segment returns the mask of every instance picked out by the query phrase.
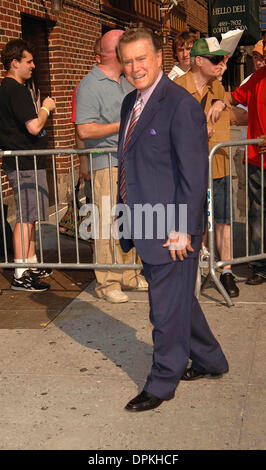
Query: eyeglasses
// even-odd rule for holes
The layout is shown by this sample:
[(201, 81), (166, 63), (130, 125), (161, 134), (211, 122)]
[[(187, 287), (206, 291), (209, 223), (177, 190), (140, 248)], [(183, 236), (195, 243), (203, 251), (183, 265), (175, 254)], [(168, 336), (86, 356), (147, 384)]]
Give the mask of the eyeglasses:
[(217, 65), (224, 60), (224, 56), (217, 56), (219, 55), (215, 56), (216, 55), (212, 56), (205, 56), (205, 55), (201, 57), (208, 59), (212, 64)]

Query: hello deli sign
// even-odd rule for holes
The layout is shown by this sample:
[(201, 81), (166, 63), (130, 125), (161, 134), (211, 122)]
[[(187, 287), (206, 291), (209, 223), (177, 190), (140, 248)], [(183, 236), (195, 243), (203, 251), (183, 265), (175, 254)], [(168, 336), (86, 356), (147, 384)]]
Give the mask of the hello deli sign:
[(252, 43), (260, 39), (259, 6), (259, 2), (248, 0), (209, 0), (209, 12), (210, 30), (212, 36), (218, 36), (230, 30), (241, 29), (244, 31), (241, 42), (243, 43), (251, 41)]

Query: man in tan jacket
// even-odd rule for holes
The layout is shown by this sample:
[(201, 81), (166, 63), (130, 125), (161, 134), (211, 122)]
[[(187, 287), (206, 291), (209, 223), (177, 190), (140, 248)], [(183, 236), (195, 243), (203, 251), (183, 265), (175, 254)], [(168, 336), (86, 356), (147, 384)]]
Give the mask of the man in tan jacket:
[[(221, 67), (225, 57), (230, 52), (221, 50), (219, 43), (216, 38), (200, 38), (194, 45), (190, 53), (191, 57), (191, 70), (181, 77), (173, 80), (179, 85), (189, 91), (202, 106), (206, 115), (208, 128), (209, 144), (210, 150), (216, 143), (230, 140), (230, 117), (229, 108), (231, 107), (226, 104), (226, 92), (222, 84), (217, 78), (221, 73)], [(214, 197), (214, 205), (216, 240), (217, 249), (221, 260), (226, 260), (231, 258), (230, 236), (230, 204), (229, 181), (229, 159), (226, 149), (221, 148), (216, 151), (213, 161)], [(231, 268), (231, 265), (224, 265), (220, 280), (231, 298), (239, 296), (239, 290), (235, 283)]]

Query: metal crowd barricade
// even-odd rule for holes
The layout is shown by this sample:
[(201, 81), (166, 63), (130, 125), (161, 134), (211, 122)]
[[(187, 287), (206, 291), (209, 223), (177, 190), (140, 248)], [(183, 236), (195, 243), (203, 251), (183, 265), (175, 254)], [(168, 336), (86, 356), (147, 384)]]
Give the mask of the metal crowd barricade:
[[(99, 269), (103, 270), (116, 269), (140, 269), (141, 265), (137, 263), (137, 257), (135, 249), (133, 249), (132, 264), (121, 264), (117, 263), (116, 243), (114, 238), (112, 239), (113, 247), (113, 264), (98, 264), (97, 237), (93, 239), (94, 245), (94, 263), (85, 263), (80, 261), (77, 210), (74, 203), (75, 243), (76, 258), (75, 262), (62, 262), (59, 223), (59, 205), (56, 178), (56, 155), (69, 155), (71, 163), (71, 181), (73, 200), (75, 200), (75, 189), (74, 156), (85, 154), (89, 156), (89, 167), (91, 175), (92, 208), (95, 204), (93, 179), (93, 156), (97, 154), (107, 154), (109, 167), (110, 181), (110, 194), (111, 208), (115, 203), (113, 196), (112, 161), (112, 155), (118, 149), (113, 148), (93, 149), (53, 149), (33, 151), (0, 151), (0, 157), (16, 157), (16, 169), (18, 177), (18, 194), (22, 244), (24, 247), (24, 241), (21, 200), (18, 165), (20, 156), (31, 156), (34, 162), (37, 214), (39, 250), (40, 261), (36, 263), (28, 263), (25, 259), (25, 254), (23, 248), (23, 264), (8, 261), (7, 244), (5, 229), (2, 181), (2, 169), (0, 181), (0, 203), (3, 232), (4, 261), (0, 263), (0, 268), (30, 267), (64, 269)], [(232, 147), (245, 146), (246, 154), (248, 145), (260, 143), (263, 139), (253, 139), (218, 143), (213, 147), (209, 155), (209, 178), (207, 195), (208, 205), (208, 255), (206, 259), (200, 258), (195, 291), (196, 296), (199, 297), (201, 291), (208, 283), (212, 279), (229, 307), (233, 302), (217, 277), (216, 273), (217, 269), (227, 264), (231, 265), (245, 263), (266, 258), (263, 245), (264, 235), (264, 171), (261, 171), (261, 252), (256, 255), (249, 255), (248, 207), (248, 162), (246, 157), (245, 162), (246, 190), (246, 198), (245, 202), (246, 210), (245, 232), (246, 236), (245, 244), (246, 250), (245, 256), (235, 258), (233, 250), (233, 196), (232, 173)], [(219, 147), (229, 147), (230, 175), (230, 213), (231, 235), (231, 260), (215, 261), (215, 244), (212, 171), (213, 167), (213, 157)], [(44, 261), (43, 248), (42, 225), (40, 219), (40, 213), (37, 168), (37, 156), (52, 156), (52, 163), (55, 203), (57, 251), (58, 261), (50, 263)], [(201, 273), (204, 268), (209, 268), (209, 273), (203, 284), (201, 284)], [(261, 169), (263, 169), (264, 156), (261, 152)], [(96, 228), (95, 213), (93, 210), (93, 224)], [(111, 218), (114, 222), (114, 214)]]
[[(75, 242), (76, 258), (75, 262), (62, 262), (60, 237), (59, 222), (59, 205), (56, 178), (56, 156), (63, 155), (69, 155), (71, 164), (71, 181), (73, 200), (75, 202), (75, 190), (74, 157), (76, 155), (86, 154), (89, 158), (89, 169), (91, 176), (92, 202), (92, 207), (95, 206), (93, 179), (94, 172), (93, 165), (93, 156), (97, 154), (105, 154), (108, 159), (110, 179), (110, 194), (111, 208), (117, 203), (113, 199), (112, 156), (117, 150), (116, 146), (111, 148), (93, 149), (60, 149), (12, 151), (0, 151), (0, 157), (15, 157), (18, 182), (18, 190), (19, 212), (21, 228), (21, 238), (23, 250), (23, 263), (10, 262), (8, 259), (6, 234), (4, 229), (3, 230), (4, 261), (0, 263), (0, 268), (15, 268), (19, 267), (38, 268), (73, 269), (99, 269), (103, 270), (116, 269), (131, 269), (136, 270), (141, 268), (141, 265), (137, 264), (137, 258), (135, 249), (133, 249), (132, 258), (132, 264), (119, 264), (117, 261), (117, 249), (115, 240), (112, 236), (113, 250), (113, 264), (104, 264), (98, 263), (97, 242), (97, 238), (93, 238), (94, 248), (94, 263), (89, 263), (81, 262), (79, 252), (79, 237), (78, 216), (76, 204), (74, 202)], [(38, 232), (39, 252), (40, 261), (37, 263), (27, 263), (24, 250), (24, 240), (22, 214), (20, 181), (19, 180), (19, 158), (22, 156), (28, 156), (33, 158), (35, 176), (36, 196)], [(55, 201), (56, 227), (57, 250), (58, 262), (44, 262), (42, 226), (40, 218), (40, 211), (37, 168), (37, 156), (52, 156), (52, 162), (53, 180)], [(0, 180), (0, 202), (2, 223), (5, 228), (2, 180), (2, 171), (1, 169)], [(95, 212), (92, 210), (94, 227), (96, 227)], [(112, 220), (114, 223), (114, 215), (112, 215)]]
[[(218, 278), (216, 274), (217, 269), (226, 265), (233, 265), (252, 262), (258, 260), (266, 259), (266, 254), (264, 250), (264, 238), (266, 235), (264, 231), (264, 157), (263, 152), (261, 152), (261, 212), (260, 216), (261, 226), (261, 242), (260, 253), (253, 255), (249, 255), (249, 220), (248, 215), (249, 211), (248, 190), (248, 159), (245, 157), (245, 248), (245, 256), (238, 257), (234, 257), (233, 234), (234, 236), (233, 211), (232, 157), (232, 147), (245, 146), (245, 154), (247, 157), (248, 149), (248, 145), (257, 144), (263, 141), (263, 139), (247, 139), (238, 141), (222, 142), (215, 145), (211, 150), (209, 157), (209, 172), (207, 196), (208, 208), (208, 254), (207, 259), (200, 259), (199, 268), (195, 291), (198, 298), (201, 289), (202, 291), (208, 284), (211, 278), (228, 305), (232, 307), (233, 303), (227, 292)], [(213, 175), (213, 158), (217, 150), (222, 147), (229, 147), (230, 177), (230, 214), (231, 236), (230, 244), (231, 246), (231, 259), (215, 261), (215, 241), (214, 218), (213, 183), (212, 173)], [(201, 286), (201, 271), (208, 266), (209, 274)]]

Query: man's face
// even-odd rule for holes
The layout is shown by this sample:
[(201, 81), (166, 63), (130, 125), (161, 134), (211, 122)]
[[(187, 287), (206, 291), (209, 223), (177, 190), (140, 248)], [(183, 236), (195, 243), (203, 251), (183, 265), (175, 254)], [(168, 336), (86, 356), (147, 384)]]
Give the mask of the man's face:
[(156, 80), (161, 70), (162, 60), (162, 51), (155, 51), (151, 42), (147, 39), (139, 39), (139, 40), (126, 44), (122, 44), (120, 50), (121, 60), (125, 75), (130, 84), (131, 84), (141, 92), (149, 88)]
[(122, 70), (121, 64), (119, 63), (116, 52), (116, 49), (120, 36), (125, 32), (121, 30), (111, 30), (105, 34), (102, 38), (100, 44), (100, 63), (102, 66), (110, 68), (120, 74), (121, 74)]
[(185, 67), (190, 65), (190, 52), (193, 46), (193, 43), (189, 43), (187, 42), (182, 45), (181, 44), (177, 44), (176, 49), (176, 55), (178, 62), (181, 67)]
[(263, 56), (257, 52), (253, 52), (252, 56), (253, 60), (253, 62), (255, 70), (256, 71), (260, 68), (264, 66), (265, 65), (265, 61)]
[(21, 61), (14, 60), (14, 64), (17, 71), (18, 78), (20, 79), (21, 83), (25, 83), (26, 80), (30, 79), (32, 75), (32, 71), (35, 67), (32, 54), (24, 50)]
[(264, 33), (263, 38), (263, 49), (264, 59), (266, 62), (266, 33)]
[[(224, 61), (224, 57), (222, 56), (211, 56), (208, 58), (205, 56), (199, 56), (198, 59), (198, 67), (199, 65), (201, 75), (208, 80), (210, 80), (219, 77), (221, 74), (221, 66)], [(220, 61), (217, 63), (213, 63), (214, 60), (215, 62)]]

